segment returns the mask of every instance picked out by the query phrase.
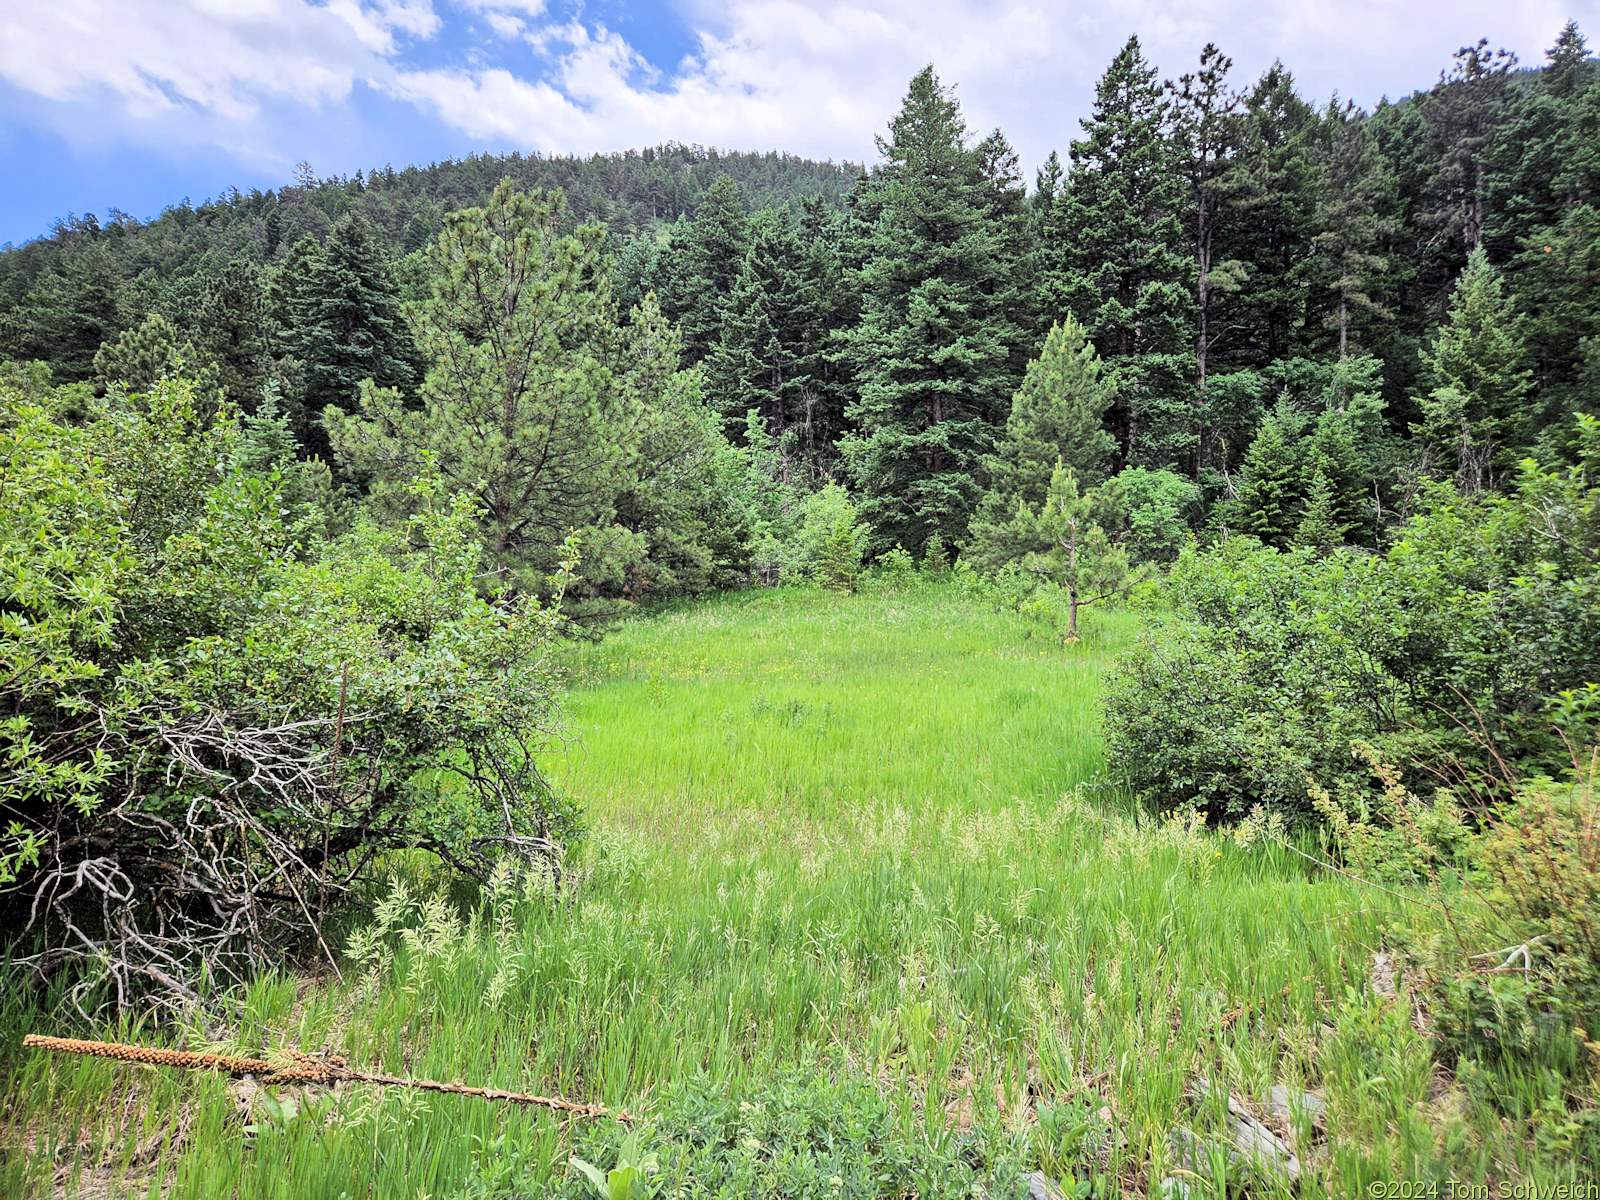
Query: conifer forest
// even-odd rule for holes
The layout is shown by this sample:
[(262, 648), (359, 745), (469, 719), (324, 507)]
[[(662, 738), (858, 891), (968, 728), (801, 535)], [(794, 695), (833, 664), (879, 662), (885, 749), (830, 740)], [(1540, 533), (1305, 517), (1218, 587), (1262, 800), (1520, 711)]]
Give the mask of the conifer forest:
[[(878, 1198), (1583, 1197), (1600, 1192), (1600, 62), (1570, 21), (1536, 63), (1480, 42), (1443, 55), (1437, 85), (1373, 107), (1304, 94), (1285, 63), (1247, 79), (1215, 44), (1174, 74), (1130, 38), (1098, 78), (1091, 110), (1031, 172), (1000, 130), (975, 129), (934, 65), (914, 75), (864, 165), (672, 144), (584, 158), (507, 154), (318, 178), (134, 217), (78, 215), (0, 254), (0, 1184), (5, 1196)], [(27, 1033), (273, 1061), (274, 1071), (197, 1070), (42, 1052)], [(408, 1088), (397, 1076), (560, 1098), (594, 1112)], [(382, 1085), (308, 1072), (307, 1062), (387, 1077)]]

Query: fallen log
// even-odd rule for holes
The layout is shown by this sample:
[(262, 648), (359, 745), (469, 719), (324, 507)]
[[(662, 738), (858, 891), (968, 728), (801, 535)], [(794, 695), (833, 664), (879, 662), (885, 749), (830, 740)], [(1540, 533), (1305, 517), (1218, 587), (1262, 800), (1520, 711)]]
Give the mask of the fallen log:
[(541, 1107), (586, 1118), (612, 1117), (621, 1123), (634, 1120), (626, 1110), (611, 1111), (601, 1104), (580, 1104), (560, 1098), (359, 1071), (350, 1068), (344, 1058), (337, 1056), (316, 1056), (289, 1050), (279, 1059), (238, 1057), (28, 1034), (23, 1046), (58, 1053), (70, 1053), (135, 1063), (220, 1072), (237, 1077), (252, 1076), (265, 1085), (307, 1084), (328, 1086), (341, 1081), (405, 1087)]

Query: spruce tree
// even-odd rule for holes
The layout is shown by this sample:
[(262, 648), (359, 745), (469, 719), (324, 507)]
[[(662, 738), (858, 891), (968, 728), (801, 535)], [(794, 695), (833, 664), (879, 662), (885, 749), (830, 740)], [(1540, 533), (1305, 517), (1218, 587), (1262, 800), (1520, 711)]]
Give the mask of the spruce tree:
[(1170, 111), (1154, 68), (1145, 61), (1136, 36), (1123, 47), (1099, 82), (1091, 116), (1081, 122), (1086, 136), (1070, 145), (1071, 168), (1065, 190), (1048, 222), (1050, 241), (1059, 248), (1044, 280), (1051, 317), (1070, 311), (1080, 318), (1103, 358), (1117, 373), (1120, 388), (1110, 424), (1119, 446), (1118, 463), (1164, 466), (1192, 455), (1190, 380), (1193, 308), (1180, 214), (1183, 208), (1182, 182), (1167, 133)]
[(261, 402), (268, 377), (269, 345), (266, 289), (259, 268), (235, 258), (207, 282), (206, 294), (201, 306), (197, 334), (210, 361), (216, 365), (219, 384), (231, 403), (244, 411), (252, 411)]
[(1213, 44), (1207, 44), (1200, 56), (1199, 69), (1166, 86), (1173, 96), (1173, 130), (1178, 165), (1186, 184), (1189, 234), (1193, 254), (1194, 342), (1195, 367), (1192, 426), (1193, 454), (1189, 472), (1196, 481), (1200, 479), (1206, 439), (1206, 386), (1209, 354), (1226, 327), (1220, 321), (1213, 331), (1211, 319), (1215, 299), (1240, 287), (1243, 266), (1217, 252), (1226, 246), (1234, 205), (1228, 177), (1239, 139), (1238, 96), (1225, 85), (1232, 61)]
[(304, 366), (303, 411), (297, 415), (298, 435), (310, 451), (322, 454), (328, 442), (315, 417), (331, 405), (347, 413), (356, 410), (359, 387), (368, 378), (378, 387), (410, 393), (415, 383), (415, 346), (403, 320), (397, 290), (387, 262), (367, 222), (357, 214), (340, 219), (322, 248), (302, 241), (285, 258), (273, 293), (287, 351)]
[(1337, 499), (1333, 483), (1323, 471), (1319, 469), (1314, 472), (1307, 496), (1303, 514), (1296, 528), (1295, 543), (1325, 554), (1341, 544), (1349, 526), (1339, 518)]
[(1518, 457), (1516, 439), (1524, 401), (1532, 385), (1522, 333), (1522, 324), (1504, 290), (1499, 272), (1489, 262), (1486, 253), (1480, 248), (1472, 253), (1451, 299), (1448, 317), (1426, 358), (1436, 384), (1424, 405), (1424, 422), (1418, 431), (1453, 470), (1458, 488), (1470, 492), (1491, 488), (1514, 468)]
[(1327, 520), (1339, 525), (1339, 538), (1360, 527), (1366, 505), (1367, 489), (1373, 473), (1362, 463), (1349, 414), (1341, 409), (1329, 409), (1319, 416), (1315, 429), (1305, 441), (1300, 475), (1302, 492), (1309, 507), (1319, 488), (1326, 489)]
[(0, 352), (19, 361), (41, 360), (48, 363), (55, 379), (63, 383), (94, 378), (94, 355), (105, 340), (116, 337), (123, 327), (123, 285), (115, 261), (101, 239), (98, 224), (89, 224), (80, 235), (84, 242), (33, 281), (20, 302), (0, 320)]
[(750, 221), (740, 185), (727, 176), (721, 176), (705, 191), (693, 222), (680, 223), (673, 233), (671, 259), (666, 268), (672, 278), (663, 291), (663, 312), (678, 322), (682, 331), (685, 361), (691, 364), (705, 360), (716, 344), (725, 310), (741, 272), (750, 244)]
[(1265, 420), (1245, 456), (1237, 500), (1238, 530), (1255, 536), (1268, 545), (1281, 548), (1287, 545), (1296, 528), (1300, 499), (1297, 486), (1297, 453), (1282, 415), (1274, 414)]
[(808, 311), (814, 306), (802, 275), (801, 253), (791, 219), (786, 212), (760, 213), (751, 228), (750, 244), (721, 320), (720, 335), (707, 362), (708, 383), (713, 402), (729, 419), (742, 425), (747, 412), (754, 409), (762, 417), (771, 436), (781, 441), (792, 423), (804, 422), (804, 392), (809, 381), (804, 372)]
[(1318, 119), (1316, 111), (1296, 93), (1291, 74), (1276, 62), (1246, 94), (1237, 127), (1238, 147), (1222, 184), (1232, 211), (1228, 232), (1231, 251), (1244, 265), (1245, 285), (1227, 299), (1234, 329), (1226, 348), (1229, 361), (1255, 370), (1306, 348), (1304, 328), (1307, 317), (1307, 277), (1315, 246), (1318, 181), (1314, 156)]
[(1011, 161), (992, 139), (972, 147), (958, 105), (929, 67), (915, 77), (887, 138), (878, 141), (884, 159), (859, 210), (875, 216), (865, 238), (861, 321), (850, 337), (859, 395), (849, 414), (858, 428), (840, 446), (861, 494), (861, 510), (883, 542), (919, 554), (933, 532), (950, 542), (963, 533), (979, 498), (978, 468), (1008, 410), (1021, 367), (1014, 368), (1023, 334), (1013, 321), (1016, 235), (1005, 223), (1021, 220), (1020, 183), (1007, 174), (995, 175)]

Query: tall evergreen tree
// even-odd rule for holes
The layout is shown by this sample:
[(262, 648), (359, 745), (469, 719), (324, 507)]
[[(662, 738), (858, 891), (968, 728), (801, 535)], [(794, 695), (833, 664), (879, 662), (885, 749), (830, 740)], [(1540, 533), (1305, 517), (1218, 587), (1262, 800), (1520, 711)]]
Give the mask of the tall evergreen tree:
[(408, 392), (414, 387), (416, 350), (402, 316), (397, 290), (387, 261), (365, 219), (351, 215), (336, 223), (324, 247), (302, 242), (291, 251), (280, 268), (276, 297), (286, 349), (303, 364), (304, 384), (301, 413), (295, 414), (302, 444), (315, 453), (324, 453), (328, 442), (316, 418), (330, 405), (348, 413), (357, 409), (360, 383), (370, 378), (376, 386)]
[(1205, 423), (1206, 382), (1210, 350), (1222, 334), (1213, 331), (1210, 320), (1215, 295), (1238, 290), (1242, 280), (1242, 263), (1216, 255), (1228, 232), (1218, 230), (1232, 214), (1230, 168), (1239, 137), (1238, 99), (1225, 82), (1233, 61), (1209, 42), (1201, 53), (1199, 69), (1166, 86), (1173, 96), (1173, 129), (1178, 164), (1186, 185), (1189, 234), (1193, 255), (1195, 384), (1193, 404), (1191, 476), (1199, 481), (1206, 438)]
[(266, 291), (259, 267), (235, 258), (208, 282), (196, 332), (210, 361), (216, 365), (219, 384), (231, 403), (245, 411), (253, 411), (262, 399), (267, 380), (270, 351)]
[(887, 138), (878, 140), (884, 160), (868, 187), (875, 194), (866, 206), (875, 212), (860, 278), (862, 319), (850, 338), (859, 392), (850, 413), (859, 431), (844, 440), (842, 450), (862, 495), (862, 513), (885, 544), (898, 543), (915, 553), (937, 532), (947, 544), (962, 535), (978, 499), (977, 469), (1007, 411), (1017, 378), (1012, 369), (1023, 334), (1012, 321), (1016, 263), (1008, 250), (1017, 243), (1003, 221), (1021, 218), (1020, 194), (1009, 218), (996, 213), (1008, 192), (1021, 193), (1020, 182), (994, 172), (1009, 160), (992, 140), (972, 147), (958, 104), (929, 67), (915, 77)]
[(1487, 188), (1484, 241), (1496, 261), (1502, 261), (1515, 252), (1518, 240), (1538, 229), (1558, 226), (1570, 209), (1600, 202), (1600, 67), (1590, 56), (1585, 39), (1575, 22), (1569, 21), (1546, 55), (1546, 68), (1508, 92), (1505, 117), (1496, 133)]
[(806, 315), (814, 304), (803, 279), (801, 253), (792, 221), (786, 212), (765, 211), (752, 222), (749, 248), (729, 297), (718, 340), (707, 362), (708, 385), (714, 404), (733, 421), (741, 425), (748, 410), (758, 411), (772, 436), (781, 439), (791, 424), (804, 420), (803, 394), (808, 382), (801, 365), (806, 353)]
[(716, 345), (724, 312), (738, 279), (750, 245), (750, 220), (740, 186), (732, 179), (722, 175), (705, 192), (693, 222), (680, 222), (672, 234), (669, 263), (664, 267), (671, 280), (663, 290), (663, 311), (681, 326), (685, 361), (691, 364), (704, 360)]
[(1189, 438), (1192, 302), (1180, 215), (1183, 207), (1182, 183), (1167, 135), (1169, 108), (1155, 71), (1143, 58), (1137, 36), (1128, 40), (1098, 83), (1092, 115), (1082, 122), (1085, 136), (1070, 146), (1072, 167), (1064, 193), (1050, 221), (1050, 237), (1062, 249), (1046, 281), (1055, 317), (1068, 310), (1077, 315), (1120, 382), (1111, 422), (1121, 461), (1162, 467), (1189, 457), (1193, 446)]
[(1085, 487), (1096, 487), (1105, 480), (1116, 445), (1104, 426), (1104, 418), (1114, 399), (1115, 387), (1081, 325), (1069, 314), (1063, 323), (1053, 326), (1037, 359), (1030, 363), (1022, 384), (1014, 396), (1004, 435), (994, 453), (983, 460), (990, 489), (983, 502), (986, 508), (1014, 509), (1019, 498), (1034, 505), (1042, 501), (1055, 465), (1064, 463)]
[(102, 342), (117, 335), (123, 327), (121, 304), (124, 289), (117, 265), (101, 239), (98, 224), (90, 224), (82, 234), (82, 243), (55, 268), (43, 273), (28, 290), (21, 301), (0, 320), (0, 344), (4, 354), (20, 361), (39, 360), (47, 362), (58, 381), (82, 381), (95, 377), (94, 357)]
[(429, 455), (451, 492), (471, 495), (482, 509), (488, 566), (536, 590), (554, 564), (563, 540), (575, 527), (609, 524), (614, 502), (638, 451), (642, 405), (620, 383), (602, 230), (587, 225), (566, 236), (563, 197), (520, 194), (506, 179), (485, 207), (450, 214), (442, 238), (428, 251), (436, 280), (435, 296), (413, 312), (418, 338), (433, 364), (421, 388), (421, 408), (410, 406), (395, 388), (363, 387), (361, 417), (348, 417), (333, 403), (324, 411), (334, 448), (349, 469), (373, 478), (390, 503), (406, 502), (395, 490), (424, 470)]
[(1468, 252), (1481, 246), (1489, 196), (1488, 172), (1498, 126), (1505, 119), (1510, 75), (1517, 62), (1516, 56), (1502, 49), (1491, 53), (1485, 38), (1457, 51), (1449, 74), (1442, 73), (1438, 84), (1420, 106), (1433, 139), (1429, 149), (1433, 167), (1429, 183), (1434, 204), (1428, 218), (1438, 236)]
[(1341, 107), (1333, 100), (1324, 113), (1319, 167), (1321, 199), (1315, 215), (1320, 230), (1313, 239), (1325, 262), (1321, 275), (1335, 302), (1329, 325), (1337, 331), (1338, 356), (1345, 357), (1350, 352), (1352, 319), (1357, 312), (1380, 316), (1387, 314), (1377, 293), (1377, 281), (1388, 265), (1381, 252), (1384, 240), (1395, 228), (1388, 211), (1391, 184), (1383, 160), (1366, 127), (1366, 116), (1350, 102)]
[(1237, 127), (1238, 146), (1223, 184), (1233, 217), (1228, 231), (1231, 252), (1244, 264), (1247, 283), (1229, 298), (1229, 314), (1235, 329), (1226, 348), (1227, 362), (1256, 369), (1306, 349), (1304, 327), (1307, 317), (1307, 276), (1314, 249), (1318, 187), (1314, 152), (1318, 121), (1316, 111), (1296, 93), (1291, 74), (1276, 62), (1246, 94)]

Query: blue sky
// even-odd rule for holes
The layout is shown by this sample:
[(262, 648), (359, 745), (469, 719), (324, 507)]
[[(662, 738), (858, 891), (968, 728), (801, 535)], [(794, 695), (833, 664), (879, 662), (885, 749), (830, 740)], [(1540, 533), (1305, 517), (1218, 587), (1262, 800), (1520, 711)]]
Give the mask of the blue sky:
[(1568, 17), (1600, 41), (1600, 0), (1138, 0), (1048, 3), (1035, 0), (151, 0), (0, 0), (0, 244), (36, 237), (65, 214), (122, 210), (142, 219), (186, 198), (199, 202), (228, 188), (277, 187), (305, 160), (321, 175), (511, 149), (586, 153), (671, 140), (865, 160), (911, 74), (930, 60), (958, 90), (973, 125), (1004, 128), (1029, 167), (1072, 138), (1105, 63), (1131, 31), (1166, 75), (1182, 73), (1209, 39), (1234, 57), (1240, 84), (1281, 56), (1312, 99), (1338, 92), (1365, 104), (1431, 84), (1455, 48), (1482, 35), (1535, 63)]

